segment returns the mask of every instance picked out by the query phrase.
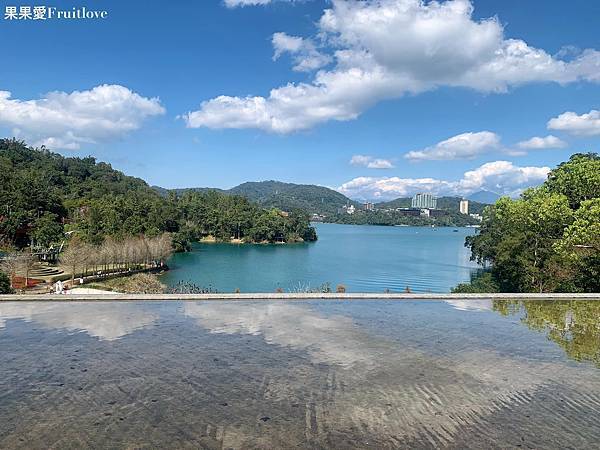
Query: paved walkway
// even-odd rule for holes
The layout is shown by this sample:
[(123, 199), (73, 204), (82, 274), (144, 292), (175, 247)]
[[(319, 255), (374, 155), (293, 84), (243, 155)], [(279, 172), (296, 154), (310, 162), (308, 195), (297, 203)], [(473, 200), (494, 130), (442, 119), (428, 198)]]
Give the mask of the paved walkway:
[(123, 294), (116, 292), (98, 289), (90, 288), (79, 287), (77, 288), (70, 289), (64, 292), (67, 295), (120, 295), (124, 295)]

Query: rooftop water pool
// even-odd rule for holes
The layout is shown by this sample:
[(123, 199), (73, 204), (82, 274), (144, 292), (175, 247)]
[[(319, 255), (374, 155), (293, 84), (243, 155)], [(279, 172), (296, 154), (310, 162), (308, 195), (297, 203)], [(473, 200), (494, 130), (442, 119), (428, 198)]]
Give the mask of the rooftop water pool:
[(135, 301), (0, 301), (0, 448), (539, 448), (596, 448), (600, 438), (600, 301), (577, 299), (545, 300), (451, 298), (447, 300), (339, 300)]

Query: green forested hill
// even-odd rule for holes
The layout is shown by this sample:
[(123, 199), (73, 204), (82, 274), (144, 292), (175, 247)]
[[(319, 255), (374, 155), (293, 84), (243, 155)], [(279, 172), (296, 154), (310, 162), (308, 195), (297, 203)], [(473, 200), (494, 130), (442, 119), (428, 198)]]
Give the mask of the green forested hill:
[[(208, 192), (212, 190), (220, 192), (242, 196), (266, 208), (276, 208), (286, 211), (301, 209), (311, 214), (318, 214), (326, 216), (325, 220), (338, 223), (375, 224), (387, 224), (410, 223), (416, 225), (429, 225), (433, 223), (455, 226), (478, 223), (468, 217), (460, 217), (459, 210), (460, 197), (438, 197), (438, 208), (450, 212), (450, 217), (426, 220), (409, 219), (405, 217), (392, 217), (381, 210), (387, 209), (406, 208), (411, 206), (411, 198), (399, 198), (391, 201), (375, 204), (377, 211), (363, 212), (362, 203), (350, 199), (337, 191), (321, 186), (287, 183), (271, 180), (259, 182), (246, 182), (228, 190), (222, 190), (210, 188), (193, 188), (168, 190), (160, 187), (153, 187), (165, 197), (170, 192), (175, 192), (179, 194), (187, 192)], [(486, 204), (473, 201), (469, 201), (469, 212), (481, 214)], [(349, 215), (339, 210), (345, 205), (354, 205), (358, 212), (354, 215)]]
[(473, 201), (485, 204), (494, 204), (501, 196), (500, 194), (493, 192), (485, 190), (481, 190), (476, 192), (469, 195), (468, 199)]
[(83, 158), (65, 157), (47, 150), (31, 148), (16, 140), (0, 139), (0, 246), (25, 247), (33, 241), (43, 246), (62, 241), (66, 231), (71, 231), (86, 241), (97, 243), (109, 235), (117, 238), (143, 234), (151, 236), (166, 232), (173, 233), (176, 240), (185, 245), (186, 241), (209, 235), (225, 240), (232, 238), (256, 241), (284, 241), (315, 238), (314, 230), (309, 226), (307, 213), (296, 211), (286, 216), (275, 210), (268, 210), (242, 197), (214, 192), (189, 192), (179, 196), (173, 194), (161, 195), (141, 179), (128, 176), (91, 157)]
[[(440, 209), (452, 211), (459, 211), (459, 205), (462, 197), (440, 197), (437, 201), (437, 207)], [(482, 214), (484, 209), (489, 204), (482, 203), (475, 201), (469, 200), (469, 213), (476, 214)]]
[[(354, 205), (357, 209), (362, 209), (362, 202), (355, 201), (336, 191), (322, 186), (298, 184), (270, 180), (258, 182), (246, 182), (228, 190), (223, 190), (216, 188), (186, 188), (169, 190), (156, 186), (152, 187), (163, 196), (167, 196), (170, 191), (179, 194), (192, 191), (199, 192), (208, 192), (213, 190), (218, 192), (242, 196), (267, 208), (276, 208), (287, 211), (294, 209), (302, 209), (311, 214), (319, 214), (327, 216), (332, 219), (339, 215), (339, 210), (345, 205)], [(411, 198), (406, 197), (375, 204), (376, 209), (385, 209), (406, 208), (411, 206)], [(437, 208), (458, 213), (461, 197), (439, 197)], [(469, 200), (469, 213), (482, 214), (483, 210), (487, 204)], [(344, 217), (344, 223), (352, 222), (352, 217)]]
[(357, 208), (360, 204), (350, 199), (338, 192), (322, 186), (287, 183), (271, 180), (258, 182), (246, 182), (228, 190), (223, 190), (215, 188), (190, 188), (169, 190), (159, 187), (154, 187), (155, 190), (165, 196), (171, 191), (179, 194), (192, 191), (201, 192), (213, 191), (242, 196), (266, 208), (276, 208), (288, 211), (295, 209), (301, 209), (311, 214), (333, 215), (346, 204), (354, 204)]
[(385, 202), (376, 203), (375, 207), (379, 209), (390, 209), (403, 208), (407, 208), (411, 207), (411, 198), (398, 198), (393, 200)]
[(97, 163), (94, 158), (67, 158), (43, 149), (33, 149), (15, 140), (0, 139), (0, 241), (5, 245), (26, 246), (33, 240), (45, 244), (62, 240), (64, 230), (77, 230), (90, 241), (99, 240), (103, 235), (144, 234), (157, 234), (163, 231), (178, 231), (173, 219), (176, 215), (169, 204), (152, 190), (143, 180), (125, 175), (104, 162)]
[(321, 186), (286, 183), (275, 181), (263, 181), (261, 182), (247, 182), (235, 187), (228, 191), (230, 193), (243, 196), (264, 206), (269, 207), (275, 207), (287, 210), (295, 208), (301, 208), (311, 213), (326, 214), (333, 214), (340, 208), (347, 204), (353, 204), (358, 207), (358, 202), (353, 201), (337, 191)]
[(206, 187), (184, 188), (167, 189), (162, 187), (153, 185), (152, 188), (154, 190), (164, 197), (168, 197), (169, 193), (172, 192), (180, 196), (189, 192), (193, 192), (206, 193), (213, 191), (220, 193), (227, 194), (229, 191), (217, 188)]

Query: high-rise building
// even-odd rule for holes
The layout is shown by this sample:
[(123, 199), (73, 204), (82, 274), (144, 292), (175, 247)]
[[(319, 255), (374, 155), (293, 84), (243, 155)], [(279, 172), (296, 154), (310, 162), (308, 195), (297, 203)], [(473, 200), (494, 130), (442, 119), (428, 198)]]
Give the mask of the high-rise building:
[(412, 205), (411, 203), (412, 208), (424, 208), (435, 209), (437, 205), (437, 198), (433, 195), (429, 193), (417, 193), (412, 199)]
[(459, 209), (461, 214), (465, 214), (465, 215), (469, 214), (469, 201), (465, 199), (464, 199), (460, 201)]
[(375, 208), (373, 203), (369, 202), (365, 202), (363, 206), (365, 211), (374, 211)]

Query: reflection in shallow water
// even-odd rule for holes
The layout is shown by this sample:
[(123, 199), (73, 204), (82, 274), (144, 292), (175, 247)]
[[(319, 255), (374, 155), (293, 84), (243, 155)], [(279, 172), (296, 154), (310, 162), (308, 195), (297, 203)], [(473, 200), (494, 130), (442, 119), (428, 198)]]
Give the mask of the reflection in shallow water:
[(146, 311), (132, 303), (96, 302), (87, 303), (83, 302), (53, 303), (0, 302), (0, 329), (6, 326), (6, 321), (12, 319), (20, 319), (30, 322), (34, 322), (48, 328), (61, 329), (72, 331), (82, 331), (92, 336), (105, 340), (115, 340), (133, 332), (137, 329), (149, 326), (159, 317), (156, 313)]
[(308, 352), (314, 362), (333, 363), (349, 366), (358, 363), (373, 363), (373, 359), (377, 357), (371, 349), (355, 344), (367, 338), (357, 328), (350, 318), (342, 316), (324, 317), (306, 307), (284, 303), (262, 304), (248, 304), (241, 308), (237, 304), (193, 303), (184, 303), (184, 312), (187, 316), (195, 318), (201, 326), (214, 333), (262, 335), (266, 342)]
[(551, 302), (543, 301), (528, 301), (494, 300), (493, 309), (503, 315), (516, 314), (523, 314), (522, 322), (532, 329), (545, 332), (550, 339), (562, 347), (568, 356), (578, 361), (590, 361), (600, 367), (600, 301), (555, 301)]
[[(336, 370), (325, 386), (320, 385), (310, 394), (316, 403), (311, 412), (322, 427), (344, 426), (350, 428), (359, 427), (368, 434), (383, 437), (384, 442), (394, 442), (394, 436), (404, 442), (417, 442), (425, 438), (433, 446), (450, 444), (463, 427), (477, 427), (482, 419), (531, 401), (537, 393), (552, 384), (565, 382), (573, 376), (572, 369), (563, 370), (553, 364), (539, 364), (500, 355), (493, 351), (465, 351), (447, 358), (433, 357), (416, 348), (406, 345), (399, 346), (380, 340), (375, 340), (358, 328), (348, 317), (338, 316), (323, 317), (310, 307), (281, 303), (268, 305), (256, 304), (246, 306), (190, 303), (185, 305), (185, 314), (197, 318), (199, 324), (215, 333), (244, 333), (263, 336), (267, 343), (307, 351), (314, 362), (339, 363), (347, 370)], [(271, 395), (281, 398), (293, 396), (296, 388), (285, 379), (270, 382)], [(492, 310), (492, 301), (454, 302), (452, 306), (460, 310)], [(597, 378), (593, 388), (600, 388)]]
[(446, 300), (446, 303), (458, 310), (465, 311), (491, 311), (493, 308), (493, 304), (492, 300), (487, 299), (483, 299), (479, 300), (475, 299), (473, 300)]
[[(0, 448), (88, 447), (135, 448), (511, 448), (592, 448), (600, 438), (600, 369), (570, 361), (540, 334), (492, 312), (470, 313), (473, 308), (486, 311), (490, 305), (429, 303), (358, 302), (235, 302), (111, 303), (112, 307), (94, 313), (107, 322), (123, 323), (123, 317), (145, 317), (134, 329), (131, 322), (99, 340), (79, 333), (70, 336), (53, 329), (86, 329), (92, 337), (100, 334), (85, 321), (57, 318), (77, 315), (69, 304), (30, 304), (30, 315), (5, 309), (0, 310), (1, 320), (17, 317), (28, 319), (0, 330)], [(569, 319), (578, 322), (580, 304)], [(49, 307), (46, 313), (36, 312), (38, 306)], [(589, 325), (599, 322), (587, 316)], [(109, 342), (109, 336), (123, 337)]]

